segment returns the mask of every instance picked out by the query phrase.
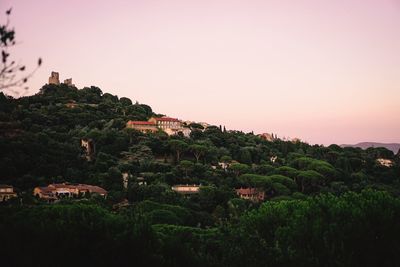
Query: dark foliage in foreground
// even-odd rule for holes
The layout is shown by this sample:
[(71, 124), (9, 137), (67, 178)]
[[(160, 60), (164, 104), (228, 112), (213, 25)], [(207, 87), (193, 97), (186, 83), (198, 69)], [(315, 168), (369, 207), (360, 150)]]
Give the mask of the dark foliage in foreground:
[(297, 266), (396, 266), (400, 256), (400, 200), (384, 192), (364, 191), (360, 193), (347, 193), (339, 197), (327, 194), (300, 200), (296, 200), (264, 203), (259, 209), (243, 215), (237, 223), (228, 223), (216, 228), (204, 229), (164, 224), (150, 225), (145, 215), (133, 212), (114, 213), (91, 203), (81, 203), (46, 205), (27, 207), (0, 207), (0, 232), (3, 243), (0, 253), (3, 263), (21, 266), (69, 266), (73, 265), (108, 266)]

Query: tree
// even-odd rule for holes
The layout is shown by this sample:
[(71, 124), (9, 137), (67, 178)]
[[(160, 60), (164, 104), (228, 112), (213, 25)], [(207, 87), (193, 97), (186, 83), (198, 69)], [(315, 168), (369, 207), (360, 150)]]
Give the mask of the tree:
[(312, 192), (317, 191), (318, 188), (319, 190), (319, 186), (324, 183), (324, 176), (317, 172), (312, 170), (309, 170), (305, 171), (300, 171), (296, 179), (296, 181), (299, 186), (301, 190), (301, 192)]
[(237, 177), (242, 174), (245, 173), (250, 170), (249, 166), (245, 164), (238, 163), (234, 163), (230, 165), (229, 169), (231, 170), (235, 173), (236, 177)]
[(182, 160), (179, 165), (179, 169), (180, 168), (185, 171), (185, 176), (188, 177), (188, 172), (193, 169), (194, 165), (195, 164), (191, 161), (186, 160)]
[(246, 164), (251, 164), (252, 162), (252, 156), (249, 148), (245, 147), (247, 148), (242, 148), (240, 151), (240, 162)]
[(297, 176), (298, 172), (299, 171), (294, 168), (293, 168), (286, 166), (281, 166), (283, 167), (279, 167), (274, 170), (275, 173), (278, 174), (282, 175), (287, 176), (293, 179)]
[(291, 192), (296, 191), (297, 187), (297, 186), (296, 182), (292, 179), (288, 177), (281, 175), (270, 175), (272, 176), (268, 176), (271, 180), (272, 182), (281, 184), (288, 188)]
[(222, 162), (227, 164), (231, 162), (232, 160), (232, 158), (230, 156), (226, 155), (225, 155), (221, 157), (220, 160)]
[(176, 153), (176, 161), (179, 162), (180, 160), (181, 153), (187, 150), (188, 148), (188, 146), (186, 142), (179, 140), (173, 139), (168, 142), (170, 149)]
[(244, 174), (240, 176), (238, 180), (245, 186), (248, 187), (255, 187), (262, 188), (265, 190), (269, 190), (272, 186), (272, 179), (268, 176), (259, 175), (255, 174)]
[(268, 164), (260, 164), (255, 167), (255, 172), (262, 175), (267, 175), (274, 171), (274, 167), (272, 165)]
[(191, 130), (197, 129), (198, 130), (203, 130), (204, 128), (201, 124), (197, 123), (191, 123), (188, 125)]
[(189, 148), (191, 152), (192, 152), (196, 159), (196, 162), (198, 162), (201, 156), (202, 156), (207, 152), (208, 148), (206, 145), (196, 144), (194, 144), (189, 147)]
[[(18, 94), (14, 89), (20, 87), (27, 82), (29, 78), (33, 76), (33, 75), (43, 62), (41, 58), (38, 59), (37, 66), (32, 72), (25, 74), (26, 66), (20, 64), (13, 60), (12, 59), (10, 63), (10, 54), (9, 50), (16, 45), (15, 34), (15, 30), (10, 27), (10, 19), (11, 9), (6, 11), (7, 20), (5, 24), (0, 26), (0, 44), (2, 65), (0, 69), (0, 90), (9, 90), (12, 92)], [(27, 87), (24, 88), (27, 89)]]
[(147, 146), (145, 145), (140, 144), (138, 145), (134, 145), (130, 147), (128, 151), (120, 152), (123, 157), (125, 161), (132, 163), (141, 163), (152, 160), (153, 158), (152, 150)]
[(120, 103), (124, 106), (130, 106), (132, 105), (132, 101), (128, 98), (124, 97), (122, 97), (119, 99)]

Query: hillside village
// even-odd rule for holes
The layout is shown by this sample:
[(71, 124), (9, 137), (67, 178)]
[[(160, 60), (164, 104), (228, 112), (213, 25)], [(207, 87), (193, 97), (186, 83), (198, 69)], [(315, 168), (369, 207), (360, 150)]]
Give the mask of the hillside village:
[[(178, 119), (165, 116), (157, 117), (153, 116), (146, 121), (127, 120), (126, 129), (130, 129), (138, 131), (145, 134), (154, 133), (161, 131), (165, 133), (169, 136), (182, 136), (189, 139), (192, 129), (203, 132), (212, 125), (203, 122), (199, 123), (191, 121), (182, 121)], [(38, 199), (51, 203), (64, 199), (72, 198), (77, 199), (91, 195), (107, 196), (107, 191), (99, 186), (83, 184), (76, 184), (64, 182), (62, 183), (52, 183), (42, 187), (38, 186), (33, 189), (33, 195)], [(255, 202), (259, 202), (265, 200), (265, 195), (263, 191), (257, 188), (243, 188), (241, 187), (235, 190), (238, 197)], [(94, 139), (81, 139), (81, 146), (84, 152), (84, 158), (88, 161), (94, 161), (96, 152), (95, 148), (96, 146)], [(198, 194), (201, 186), (196, 184), (190, 185), (177, 184), (171, 186), (171, 190), (184, 195)], [(50, 76), (47, 84), (56, 86), (63, 85), (69, 87), (76, 87), (72, 82), (72, 78), (66, 79), (61, 84), (59, 73), (53, 71)], [(2, 185), (2, 189), (0, 189), (0, 202), (9, 200), (9, 199), (18, 197), (12, 185)], [(213, 170), (220, 168), (227, 171), (230, 166), (239, 162), (233, 160), (228, 162), (218, 162), (218, 164), (210, 166)], [(133, 176), (128, 172), (123, 172), (121, 182), (125, 190), (128, 190), (129, 181)], [(265, 133), (258, 135), (261, 139), (272, 142), (279, 139), (276, 135)], [(67, 108), (78, 108), (79, 104), (75, 100), (70, 100), (66, 105)], [(143, 177), (136, 177), (139, 185), (148, 185)], [(86, 105), (97, 108), (99, 105), (90, 103)], [(277, 157), (271, 157), (271, 162), (274, 163)], [(295, 142), (301, 141), (296, 139)]]
[[(163, 133), (171, 139), (168, 144), (171, 154), (157, 152), (160, 148), (148, 150), (149, 146), (136, 146), (128, 152), (121, 152), (122, 157), (119, 164), (124, 164), (128, 166), (133, 163), (133, 157), (139, 162), (155, 157), (161, 163), (176, 164), (179, 178), (175, 178), (175, 183), (168, 182), (171, 191), (187, 196), (200, 193), (200, 189), (209, 187), (210, 182), (190, 176), (194, 169), (200, 167), (199, 160), (203, 161), (201, 165), (210, 169), (207, 175), (214, 176), (222, 171), (223, 176), (235, 175), (238, 181), (230, 186), (232, 191), (237, 197), (256, 203), (261, 202), (283, 193), (299, 188), (301, 193), (305, 193), (305, 184), (294, 177), (297, 170), (284, 165), (284, 157), (279, 150), (269, 152), (260, 163), (245, 162), (252, 159), (245, 154), (233, 157), (225, 152), (218, 158), (207, 159), (207, 153), (218, 153), (216, 149), (211, 147), (209, 141), (195, 141), (192, 145), (188, 145), (188, 141), (209, 132), (229, 133), (224, 129), (204, 123), (198, 123), (191, 121), (184, 121), (166, 116), (157, 115), (151, 112), (140, 120), (129, 119), (121, 121), (119, 133), (123, 133), (128, 130), (141, 133), (142, 137), (136, 134), (138, 138), (145, 138)], [(68, 178), (62, 175), (61, 182), (56, 182), (40, 185), (34, 183), (33, 196), (48, 202), (53, 202), (68, 198), (78, 199), (86, 196), (90, 193), (106, 197), (109, 187), (105, 189), (96, 184), (71, 183)], [(48, 85), (43, 88), (37, 97), (42, 98), (49, 94), (53, 94), (53, 91), (42, 91), (51, 89), (63, 90), (63, 95), (59, 95), (58, 99), (64, 99), (65, 107), (75, 112), (81, 109), (101, 109), (103, 104), (92, 100), (83, 102), (78, 99), (64, 98), (72, 92), (77, 92), (71, 78), (67, 79), (60, 83), (60, 77), (58, 72), (52, 72), (49, 78)], [(129, 167), (119, 167), (120, 176), (115, 185), (122, 191), (128, 192), (133, 185), (142, 186), (150, 186), (154, 178), (149, 177), (145, 171), (140, 172), (134, 171)], [(97, 164), (99, 156), (103, 155), (101, 148), (101, 140), (95, 137), (86, 136), (80, 139), (81, 153), (83, 159), (92, 164)], [(263, 133), (252, 137), (254, 142), (261, 144), (283, 144), (301, 147), (308, 146), (299, 139), (278, 138), (276, 134)], [(0, 202), (19, 196), (12, 185), (2, 185)], [(377, 165), (390, 169), (397, 165), (394, 157), (387, 158), (377, 156), (374, 160)], [(259, 168), (264, 165), (269, 167), (266, 169), (283, 169), (279, 172), (263, 171), (256, 171), (251, 179), (259, 182), (251, 182), (246, 176), (250, 169)], [(120, 108), (125, 118), (130, 107), (142, 108), (138, 104), (132, 105), (128, 100), (122, 99), (129, 105)], [(114, 103), (119, 99), (103, 93), (103, 97), (109, 98)], [(129, 132), (129, 143), (133, 143), (133, 132)], [(229, 131), (230, 135), (243, 134), (233, 131)], [(269, 173), (276, 174), (270, 178), (264, 175)], [(98, 94), (98, 90), (92, 87), (93, 93)], [(335, 176), (332, 169), (331, 173), (327, 176)], [(118, 201), (127, 201), (123, 197)], [(115, 123), (115, 116), (110, 122)], [(272, 177), (272, 184), (266, 187), (270, 182)], [(327, 165), (323, 168), (333, 168)], [(210, 135), (211, 141), (214, 135)], [(146, 150), (140, 152), (141, 148)]]
[[(308, 266), (327, 266), (340, 257), (349, 259), (348, 250), (338, 251), (329, 247), (331, 243), (338, 247), (355, 242), (361, 251), (378, 251), (381, 245), (375, 245), (378, 228), (381, 236), (390, 237), (400, 218), (400, 154), (381, 147), (363, 149), (350, 147), (310, 145), (296, 138), (280, 138), (274, 133), (246, 133), (204, 123), (185, 121), (154, 112), (150, 106), (104, 92), (95, 86), (77, 89), (70, 78), (61, 83), (59, 74), (53, 71), (47, 83), (34, 95), (15, 99), (0, 93), (0, 229), (5, 240), (12, 240), (2, 250), (11, 255), (23, 249), (28, 258), (23, 266), (29, 266), (30, 259), (35, 260), (40, 253), (35, 248), (46, 251), (53, 263), (65, 256), (65, 251), (54, 249), (53, 243), (67, 245), (72, 254), (79, 255), (83, 250), (96, 257), (79, 258), (91, 266), (97, 259), (109, 266), (137, 262), (140, 258), (154, 266), (201, 266), (242, 266), (248, 264), (242, 259), (253, 258), (258, 260), (256, 266), (282, 266), (297, 266), (299, 257)], [(399, 245), (397, 238), (389, 240), (390, 246), (385, 245), (385, 251)], [(294, 240), (313, 240), (308, 249)], [(282, 258), (289, 246), (295, 258)], [(336, 251), (331, 258), (328, 253), (314, 254), (317, 250)], [(322, 235), (330, 239), (322, 245), (319, 241)], [(360, 236), (375, 242), (359, 242)], [(382, 252), (378, 262), (383, 262), (386, 254)], [(343, 230), (350, 241), (343, 241)], [(25, 258), (12, 257), (21, 262)], [(365, 224), (367, 217), (372, 224)], [(376, 258), (368, 258), (371, 263)]]
[(0, 27), (0, 255), (0, 267), (69, 267), (73, 266), (128, 267), (400, 267), (400, 132), (398, 100), (400, 96), (399, 54), (400, 34), (400, 0), (291, 1), (2, 1)]

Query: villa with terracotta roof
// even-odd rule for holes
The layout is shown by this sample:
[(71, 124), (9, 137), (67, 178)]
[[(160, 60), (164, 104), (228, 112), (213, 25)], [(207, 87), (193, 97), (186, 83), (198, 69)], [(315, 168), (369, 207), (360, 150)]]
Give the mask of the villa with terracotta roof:
[(127, 122), (126, 127), (140, 131), (144, 133), (149, 132), (155, 132), (159, 130), (163, 131), (169, 135), (175, 135), (181, 132), (184, 136), (188, 137), (190, 134), (190, 129), (183, 126), (182, 122), (178, 119), (164, 116), (165, 117), (153, 117), (146, 121), (133, 121), (131, 120)]
[(174, 130), (178, 130), (182, 128), (182, 124), (181, 121), (175, 118), (172, 118), (164, 116), (165, 117), (153, 117), (149, 119), (149, 122), (151, 122), (157, 125), (157, 127), (163, 130), (169, 129)]
[(256, 188), (239, 188), (241, 189), (236, 189), (236, 193), (240, 198), (249, 200), (255, 202), (261, 202), (265, 200), (265, 193), (263, 190)]
[(6, 201), (10, 199), (10, 198), (17, 197), (17, 195), (14, 191), (14, 190), (13, 186), (0, 184), (0, 202)]
[(106, 197), (108, 192), (104, 189), (98, 186), (83, 184), (60, 183), (58, 184), (51, 184), (46, 187), (38, 187), (34, 188), (33, 194), (37, 197), (49, 201), (53, 201), (62, 198), (79, 197), (84, 195), (88, 193), (93, 194), (97, 194), (101, 196)]

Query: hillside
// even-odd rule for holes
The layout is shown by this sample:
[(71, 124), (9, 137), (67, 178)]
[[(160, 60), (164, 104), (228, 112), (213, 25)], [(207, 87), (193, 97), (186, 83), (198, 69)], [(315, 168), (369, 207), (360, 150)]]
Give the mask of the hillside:
[(383, 147), (396, 153), (400, 151), (400, 143), (387, 143), (369, 142), (362, 142), (352, 145), (346, 144), (340, 145), (343, 147), (358, 147), (364, 149), (370, 148), (371, 147), (375, 147), (375, 148), (379, 147)]
[[(19, 196), (0, 203), (0, 229), (8, 240), (16, 239), (2, 251), (22, 265), (29, 265), (40, 251), (47, 252), (49, 262), (57, 260), (65, 250), (71, 251), (82, 263), (125, 266), (136, 260), (139, 266), (243, 266), (251, 257), (254, 266), (326, 266), (335, 261), (332, 266), (366, 266), (365, 262), (393, 266), (386, 253), (395, 253), (400, 244), (398, 221), (400, 217), (400, 162), (400, 158), (386, 148), (373, 148), (366, 150), (350, 147), (310, 145), (306, 143), (279, 140), (267, 141), (251, 133), (228, 131), (219, 126), (186, 125), (178, 119), (163, 117), (147, 105), (135, 103), (130, 99), (109, 94), (94, 86), (80, 89), (62, 84), (44, 86), (37, 95), (16, 99), (0, 94), (0, 183), (14, 187)], [(75, 184), (101, 187), (107, 193), (106, 197), (88, 194), (75, 195), (71, 197), (53, 196), (52, 201), (33, 194), (35, 188), (45, 188), (50, 184), (74, 186)], [(191, 130), (189, 135), (168, 131), (169, 121)], [(126, 125), (151, 125), (156, 130), (146, 131)], [(17, 257), (22, 245), (26, 257)], [(390, 164), (384, 165), (376, 160), (384, 158)], [(60, 266), (70, 266), (71, 262), (67, 260)], [(90, 144), (90, 152), (81, 144)]]

